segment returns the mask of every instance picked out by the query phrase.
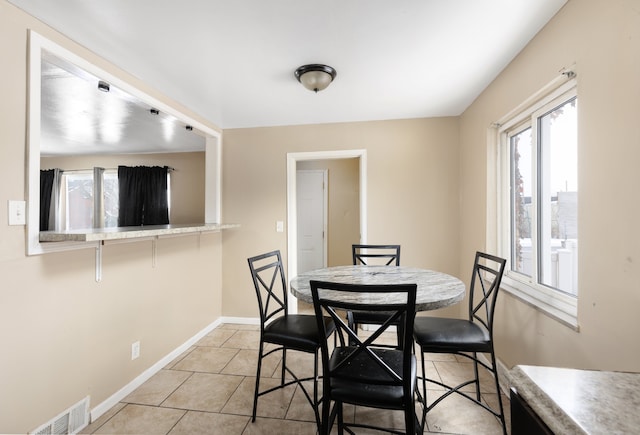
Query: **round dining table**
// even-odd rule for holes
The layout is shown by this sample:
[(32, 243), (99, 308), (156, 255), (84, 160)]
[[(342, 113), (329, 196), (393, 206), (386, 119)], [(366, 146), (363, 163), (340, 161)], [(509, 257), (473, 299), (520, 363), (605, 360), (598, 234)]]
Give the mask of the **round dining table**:
[(452, 305), (462, 300), (465, 294), (465, 285), (461, 280), (446, 273), (425, 269), (400, 266), (362, 265), (350, 265), (324, 268), (304, 272), (293, 278), (290, 283), (291, 293), (299, 299), (308, 303), (313, 303), (310, 286), (311, 280), (351, 284), (375, 285), (394, 284), (417, 284), (416, 311), (434, 310)]

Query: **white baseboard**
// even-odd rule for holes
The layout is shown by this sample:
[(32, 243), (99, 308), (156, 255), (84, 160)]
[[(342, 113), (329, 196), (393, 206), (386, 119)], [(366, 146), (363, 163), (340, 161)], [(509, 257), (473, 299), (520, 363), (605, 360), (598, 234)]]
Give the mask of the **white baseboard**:
[(217, 319), (181, 345), (146, 370), (128, 384), (119, 390), (107, 399), (90, 410), (91, 423), (95, 421), (106, 412), (128, 395), (158, 372), (164, 367), (188, 349), (199, 340), (221, 324), (224, 323), (222, 319)]
[(255, 325), (259, 325), (260, 323), (260, 319), (255, 317), (251, 318), (241, 317), (223, 317), (220, 319), (221, 323), (228, 324), (236, 324)]
[(93, 422), (118, 403), (128, 395), (158, 372), (164, 367), (188, 349), (194, 344), (214, 329), (222, 324), (227, 323), (254, 325), (260, 325), (260, 318), (230, 317), (221, 317), (214, 321), (177, 348), (164, 357), (146, 370), (128, 384), (119, 390), (107, 399), (90, 410), (90, 421)]

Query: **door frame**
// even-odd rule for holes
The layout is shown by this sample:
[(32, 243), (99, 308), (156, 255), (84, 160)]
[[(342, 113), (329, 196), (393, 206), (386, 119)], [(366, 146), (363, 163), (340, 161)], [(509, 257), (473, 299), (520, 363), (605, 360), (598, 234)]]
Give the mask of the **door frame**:
[[(297, 275), (297, 180), (296, 174), (298, 161), (359, 158), (359, 179), (360, 237), (360, 243), (366, 243), (367, 237), (367, 154), (365, 149), (357, 149), (355, 150), (346, 150), (288, 153), (287, 154), (287, 274), (290, 279)], [(297, 300), (296, 296), (289, 295), (289, 313), (297, 313)]]

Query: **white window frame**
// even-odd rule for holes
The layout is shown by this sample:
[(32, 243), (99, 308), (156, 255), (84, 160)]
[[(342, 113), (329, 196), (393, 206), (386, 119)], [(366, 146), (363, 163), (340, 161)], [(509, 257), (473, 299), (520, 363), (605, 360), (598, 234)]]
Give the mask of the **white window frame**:
[[(89, 169), (75, 169), (62, 171), (62, 185), (60, 191), (60, 204), (57, 205), (56, 216), (58, 222), (55, 229), (63, 231), (78, 230), (85, 228), (70, 228), (69, 223), (70, 216), (69, 191), (69, 176), (83, 175), (92, 180), (93, 186), (93, 220), (90, 227), (97, 228), (108, 228), (104, 221), (105, 195), (104, 185), (107, 177), (117, 179), (118, 172), (117, 168), (111, 168), (107, 169), (101, 168), (100, 177), (102, 179), (96, 180), (96, 174), (95, 170)], [(169, 173), (166, 180), (170, 182)], [(168, 192), (168, 198), (170, 202), (170, 196)], [(114, 227), (118, 225), (113, 225), (109, 227)]]
[[(512, 271), (510, 266), (511, 252), (510, 179), (510, 166), (511, 162), (509, 133), (523, 124), (529, 123), (533, 129), (537, 128), (537, 118), (546, 111), (577, 97), (577, 81), (573, 72), (563, 72), (563, 76), (555, 80), (496, 123), (497, 129), (497, 154), (498, 160), (496, 181), (498, 203), (497, 242), (499, 255), (507, 259), (508, 263), (502, 282), (503, 289), (521, 300), (573, 329), (578, 330), (577, 298), (539, 283), (535, 266), (531, 277)], [(534, 174), (534, 186), (539, 184)], [(534, 249), (534, 258), (537, 264), (537, 255)], [(535, 202), (531, 208), (537, 209)], [(532, 221), (532, 227), (538, 224)]]
[[(118, 225), (106, 226), (104, 222), (105, 194), (104, 187), (97, 186), (104, 186), (106, 177), (115, 177), (117, 183), (118, 173), (118, 168), (101, 169), (101, 180), (96, 181), (96, 171), (87, 169), (69, 170), (63, 171), (62, 184), (60, 191), (60, 200), (56, 207), (56, 230), (67, 231), (85, 229), (87, 228), (69, 228), (69, 217), (70, 213), (69, 206), (69, 194), (68, 178), (64, 176), (83, 175), (92, 180), (93, 184), (93, 221), (90, 227), (97, 228), (112, 228)], [(169, 210), (169, 217), (171, 212), (171, 171), (167, 171), (167, 199)]]
[[(56, 225), (56, 228), (64, 231), (70, 230), (70, 225), (69, 221), (70, 219), (71, 209), (69, 194), (69, 187), (70, 177), (81, 175), (91, 180), (95, 190), (95, 185), (94, 174), (92, 170), (73, 170), (71, 171), (62, 171), (62, 178), (61, 176), (62, 185), (60, 189), (60, 204), (59, 204), (56, 212), (57, 218), (60, 222), (60, 224)], [(102, 198), (95, 198), (95, 191), (93, 195), (93, 201), (102, 201)], [(92, 227), (95, 225), (92, 221)]]

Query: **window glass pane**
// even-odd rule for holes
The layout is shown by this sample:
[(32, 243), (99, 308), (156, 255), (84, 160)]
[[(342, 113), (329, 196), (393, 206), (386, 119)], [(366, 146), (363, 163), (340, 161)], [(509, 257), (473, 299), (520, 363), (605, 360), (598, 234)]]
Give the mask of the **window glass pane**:
[(572, 99), (539, 118), (539, 145), (540, 149), (539, 182), (539, 280), (541, 284), (572, 294), (577, 295), (577, 194), (578, 190), (577, 165), (577, 99)]
[(118, 227), (118, 222), (119, 198), (118, 193), (118, 181), (117, 172), (112, 173), (104, 172), (104, 179), (103, 187), (104, 191), (104, 227)]
[(78, 229), (93, 228), (93, 178), (92, 174), (65, 174), (66, 184), (66, 229), (70, 230)]
[(531, 128), (526, 129), (510, 137), (511, 179), (511, 225), (511, 270), (530, 276), (532, 272), (531, 215), (532, 183), (532, 149)]

